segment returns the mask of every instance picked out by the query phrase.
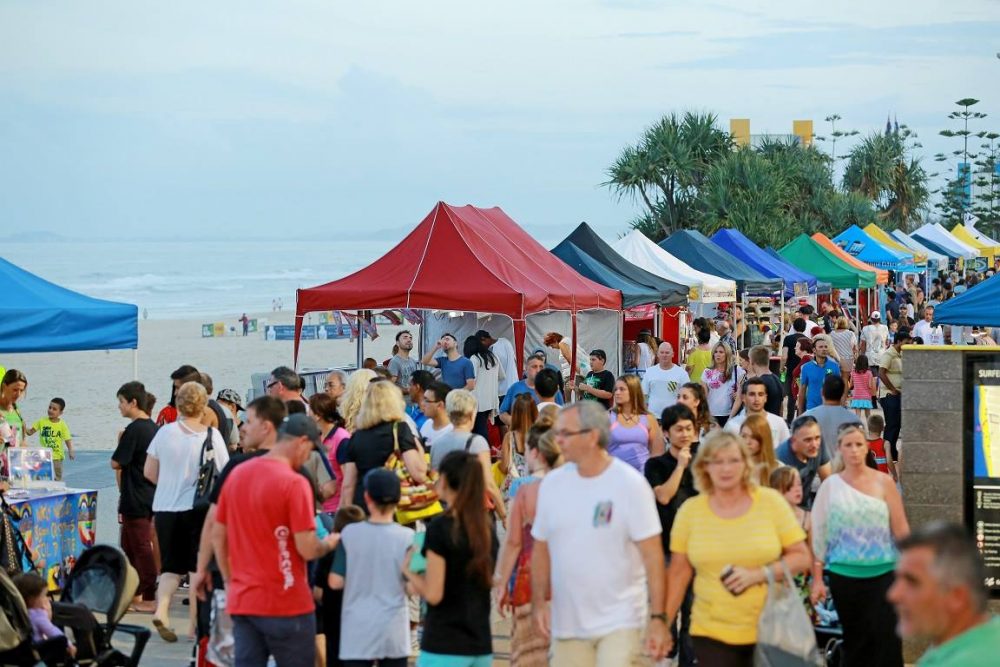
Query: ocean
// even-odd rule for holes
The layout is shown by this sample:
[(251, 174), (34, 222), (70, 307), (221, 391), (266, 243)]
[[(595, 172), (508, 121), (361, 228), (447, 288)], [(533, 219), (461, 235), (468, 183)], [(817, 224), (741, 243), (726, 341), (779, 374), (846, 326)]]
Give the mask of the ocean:
[(399, 239), (346, 241), (312, 243), (304, 241), (117, 241), (9, 242), (4, 244), (2, 256), (25, 269), (57, 284), (93, 297), (137, 304), (141, 318), (160, 319), (208, 318), (271, 311), (274, 300), (281, 299), (284, 312), (295, 312), (295, 289), (315, 286), (341, 278), (365, 266), (389, 250)]

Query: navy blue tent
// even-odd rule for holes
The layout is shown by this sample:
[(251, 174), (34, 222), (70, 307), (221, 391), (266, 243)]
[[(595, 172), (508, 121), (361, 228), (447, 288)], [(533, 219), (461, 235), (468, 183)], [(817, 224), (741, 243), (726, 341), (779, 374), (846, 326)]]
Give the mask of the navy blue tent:
[(785, 297), (802, 296), (816, 293), (817, 278), (802, 271), (782, 259), (778, 260), (757, 246), (739, 231), (732, 229), (720, 229), (710, 238), (714, 243), (764, 275), (784, 279)]
[(690, 287), (663, 278), (634, 265), (619, 254), (593, 231), (586, 222), (582, 222), (564, 241), (571, 243), (588, 256), (623, 277), (637, 284), (651, 289), (662, 296), (656, 303), (667, 306), (679, 306), (687, 304)]
[(936, 306), (934, 314), (934, 324), (943, 324), (965, 326), (1000, 327), (1000, 309), (996, 305), (1000, 300), (1000, 275), (996, 275), (969, 289), (965, 292)]
[(953, 250), (948, 248), (914, 232), (910, 235), (922, 245), (931, 250), (947, 257), (950, 259), (959, 259), (961, 256)]
[(4, 284), (4, 300), (0, 325), (0, 352), (13, 353), (124, 349), (136, 349), (138, 345), (138, 317), (137, 306), (92, 298), (51, 283), (0, 258), (0, 284)]
[(663, 297), (662, 293), (651, 288), (639, 284), (612, 270), (591, 257), (566, 239), (550, 251), (550, 252), (583, 276), (607, 287), (618, 290), (622, 293), (622, 307), (631, 307), (640, 305), (660, 303)]
[(700, 232), (692, 230), (679, 230), (658, 244), (672, 255), (689, 266), (702, 272), (736, 281), (738, 292), (754, 295), (767, 295), (780, 292), (783, 288), (783, 279), (771, 276), (766, 276), (723, 250)]

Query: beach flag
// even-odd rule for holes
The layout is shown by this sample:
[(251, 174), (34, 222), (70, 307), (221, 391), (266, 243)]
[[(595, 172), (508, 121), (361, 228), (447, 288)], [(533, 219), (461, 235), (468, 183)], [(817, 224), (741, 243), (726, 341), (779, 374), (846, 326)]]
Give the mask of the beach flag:
[(375, 341), (379, 336), (376, 326), (372, 320), (370, 311), (366, 311), (365, 317), (360, 320), (360, 325), (365, 335), (369, 336), (370, 340)]
[(401, 325), (403, 321), (399, 314), (392, 310), (383, 310), (380, 314), (384, 317), (389, 320), (392, 325), (397, 326)]
[(412, 325), (423, 325), (423, 319), (419, 310), (411, 309), (402, 309), (400, 312), (407, 322)]

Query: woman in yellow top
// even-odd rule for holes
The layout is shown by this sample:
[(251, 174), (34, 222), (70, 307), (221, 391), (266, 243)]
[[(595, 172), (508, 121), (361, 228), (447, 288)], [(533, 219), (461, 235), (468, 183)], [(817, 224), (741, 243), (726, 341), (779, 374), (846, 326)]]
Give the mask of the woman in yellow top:
[(713, 363), (712, 347), (710, 343), (711, 337), (711, 331), (707, 328), (701, 328), (697, 330), (696, 336), (698, 344), (688, 355), (685, 363), (688, 374), (691, 379), (696, 382), (700, 382), (705, 369), (712, 367)]
[(787, 502), (773, 489), (759, 487), (753, 474), (753, 464), (748, 449), (739, 437), (727, 432), (716, 432), (701, 445), (693, 464), (694, 482), (700, 494), (687, 500), (678, 511), (671, 533), (666, 610), (668, 625), (673, 623), (690, 581), (694, 576), (694, 603), (692, 613), (691, 634), (698, 663), (715, 667), (752, 667), (758, 621), (767, 593), (765, 568), (769, 568), (778, 581), (784, 577), (781, 560), (793, 574), (806, 571), (811, 565), (803, 531)]

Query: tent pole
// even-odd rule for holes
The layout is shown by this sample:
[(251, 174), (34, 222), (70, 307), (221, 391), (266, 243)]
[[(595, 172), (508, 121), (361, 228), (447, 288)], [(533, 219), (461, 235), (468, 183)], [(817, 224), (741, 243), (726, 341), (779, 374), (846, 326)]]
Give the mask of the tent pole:
[(133, 351), (133, 380), (138, 381), (138, 350), (136, 347)]
[(575, 307), (571, 315), (572, 331), (572, 346), (570, 364), (570, 369), (569, 384), (570, 396), (576, 396), (575, 384), (577, 372), (577, 350), (578, 344), (577, 340), (578, 336), (577, 325), (577, 313)]
[(362, 317), (363, 311), (357, 311), (357, 318), (358, 336), (356, 350), (356, 369), (360, 369), (363, 367), (364, 353), (364, 347), (363, 338), (364, 334), (362, 326)]

